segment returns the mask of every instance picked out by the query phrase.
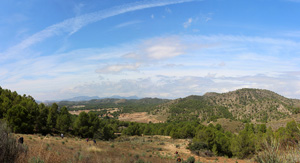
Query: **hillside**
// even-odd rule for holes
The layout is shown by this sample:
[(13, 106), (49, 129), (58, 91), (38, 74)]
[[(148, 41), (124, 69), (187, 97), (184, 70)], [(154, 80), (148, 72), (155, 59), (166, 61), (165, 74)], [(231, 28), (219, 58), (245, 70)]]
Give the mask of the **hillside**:
[(171, 101), (167, 99), (152, 98), (132, 99), (125, 99), (111, 98), (107, 98), (105, 99), (95, 99), (87, 101), (62, 101), (57, 103), (60, 107), (65, 106), (70, 110), (74, 110), (95, 109), (100, 109), (115, 108), (119, 108), (123, 113), (140, 112), (147, 112), (151, 111), (155, 106)]
[(167, 115), (169, 120), (190, 120), (199, 118), (203, 121), (208, 121), (215, 120), (219, 118), (225, 118), (230, 119), (241, 120), (245, 122), (267, 122), (273, 120), (277, 120), (289, 117), (294, 114), (298, 113), (300, 109), (300, 100), (286, 98), (278, 94), (268, 90), (256, 89), (250, 89), (246, 88), (226, 93), (207, 93), (202, 96), (195, 96), (195, 95), (184, 98), (177, 99), (168, 103), (157, 106), (155, 110), (150, 113), (155, 114), (160, 114)]

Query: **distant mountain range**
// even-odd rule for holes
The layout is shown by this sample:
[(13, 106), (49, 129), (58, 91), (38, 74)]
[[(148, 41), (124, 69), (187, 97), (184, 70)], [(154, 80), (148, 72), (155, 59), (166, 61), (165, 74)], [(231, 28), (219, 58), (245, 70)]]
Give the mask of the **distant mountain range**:
[(168, 120), (173, 121), (195, 120), (199, 119), (202, 121), (214, 121), (220, 118), (223, 118), (245, 122), (267, 122), (287, 118), (292, 115), (300, 113), (300, 100), (286, 98), (274, 92), (268, 90), (243, 88), (238, 90), (225, 93), (215, 93), (213, 92), (207, 93), (202, 96), (193, 95), (183, 98), (172, 100), (153, 98), (139, 98), (135, 96), (126, 97), (118, 96), (114, 96), (103, 98), (96, 96), (91, 97), (87, 96), (80, 96), (58, 102), (58, 106), (66, 106), (71, 109), (75, 106), (84, 106), (84, 109), (107, 108), (123, 108), (123, 112), (149, 112), (150, 114), (157, 115), (164, 117), (164, 121)]
[(75, 102), (86, 101), (94, 100), (105, 99), (124, 99), (128, 100), (133, 99), (142, 99), (136, 96), (122, 97), (124, 96), (112, 95), (114, 96), (107, 97), (91, 96), (77, 96), (72, 98), (60, 100), (52, 100), (38, 101), (35, 102), (39, 103), (50, 104), (64, 101), (68, 101), (72, 102), (71, 101)]
[(122, 96), (115, 95), (113, 96), (107, 97), (91, 96), (79, 96), (67, 99), (61, 100), (59, 101), (87, 101), (101, 99), (108, 99), (106, 98), (115, 99), (140, 99), (139, 97), (135, 96), (124, 97)]

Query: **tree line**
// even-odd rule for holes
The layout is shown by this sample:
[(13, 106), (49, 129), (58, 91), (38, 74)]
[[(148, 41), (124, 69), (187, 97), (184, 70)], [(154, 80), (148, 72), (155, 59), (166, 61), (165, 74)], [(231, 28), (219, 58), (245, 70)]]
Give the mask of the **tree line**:
[(112, 127), (115, 123), (111, 123), (109, 119), (99, 119), (97, 115), (93, 113), (88, 114), (83, 112), (79, 116), (75, 116), (70, 114), (66, 107), (59, 108), (55, 102), (50, 106), (46, 106), (42, 103), (39, 104), (30, 96), (23, 95), (23, 96), (17, 94), (17, 92), (12, 92), (9, 90), (0, 88), (0, 121), (1, 119), (5, 120), (14, 133), (18, 133), (31, 134), (36, 133), (40, 133), (44, 135), (49, 134), (68, 133), (76, 136), (87, 137), (91, 138), (95, 137), (106, 140), (114, 138), (114, 131)]
[(46, 106), (42, 103), (38, 105), (31, 96), (19, 95), (17, 93), (0, 87), (0, 119), (5, 120), (13, 132), (29, 134), (35, 133), (48, 134), (56, 134), (61, 133), (68, 134), (85, 138), (92, 138), (106, 140), (115, 139), (115, 133), (121, 133), (124, 135), (163, 135), (170, 136), (175, 139), (182, 138), (188, 138), (192, 140), (188, 147), (194, 152), (198, 153), (206, 150), (212, 152), (214, 155), (243, 158), (249, 157), (253, 155), (258, 151), (263, 150), (263, 143), (272, 139), (276, 139), (283, 144), (289, 144), (298, 143), (300, 137), (299, 132), (299, 125), (294, 121), (287, 123), (286, 127), (280, 127), (277, 131), (273, 131), (264, 124), (258, 124), (256, 125), (247, 123), (244, 128), (238, 133), (233, 133), (224, 130), (220, 124), (214, 125), (210, 124), (206, 126), (200, 123), (200, 120), (182, 121), (171, 121), (164, 123), (149, 123), (149, 124), (130, 122), (123, 122), (116, 119), (104, 118), (100, 119), (95, 113), (91, 112), (88, 113), (82, 112), (77, 116), (70, 114), (66, 107), (59, 107), (55, 102), (50, 106)]

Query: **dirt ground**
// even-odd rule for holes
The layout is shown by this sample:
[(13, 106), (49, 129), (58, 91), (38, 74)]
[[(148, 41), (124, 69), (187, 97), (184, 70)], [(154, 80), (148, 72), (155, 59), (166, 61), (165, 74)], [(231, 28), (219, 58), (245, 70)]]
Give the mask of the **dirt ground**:
[(156, 115), (147, 114), (149, 113), (146, 112), (138, 112), (134, 113), (125, 113), (120, 115), (119, 118), (120, 121), (127, 121), (143, 123), (149, 123), (149, 122), (153, 123), (157, 123), (164, 122), (159, 120), (158, 119)]
[[(100, 111), (105, 109), (91, 109), (89, 110), (79, 110), (69, 111), (69, 113), (74, 115), (78, 115), (82, 112), (86, 112), (87, 113), (91, 111)], [(113, 113), (119, 111), (119, 108), (107, 108), (106, 111), (107, 109), (107, 113)]]
[[(144, 162), (161, 163), (175, 163), (176, 158), (179, 157), (185, 160), (191, 156), (195, 157), (196, 161), (204, 163), (247, 163), (254, 162), (250, 160), (239, 160), (234, 158), (216, 157), (200, 157), (193, 154), (185, 148), (190, 140), (182, 139), (172, 139), (167, 136), (133, 136), (127, 137), (123, 136), (111, 141), (99, 141), (95, 144), (91, 141), (86, 142), (86, 139), (67, 137), (62, 139), (58, 136), (50, 136), (32, 135), (16, 134), (16, 137), (24, 136), (24, 145), (27, 149), (27, 154), (20, 157), (17, 162), (23, 163), (34, 162), (38, 160), (43, 161), (46, 163), (67, 162), (106, 163), (126, 163), (135, 162), (142, 159)], [(179, 156), (175, 155), (176, 150), (179, 154)]]

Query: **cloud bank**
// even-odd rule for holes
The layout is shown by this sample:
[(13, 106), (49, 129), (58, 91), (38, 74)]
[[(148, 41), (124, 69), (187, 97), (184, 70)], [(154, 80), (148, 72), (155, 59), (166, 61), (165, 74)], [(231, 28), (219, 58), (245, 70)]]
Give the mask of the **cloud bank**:
[(229, 35), (175, 35), (151, 38), (119, 45), (103, 49), (99, 48), (79, 49), (60, 54), (23, 59), (10, 66), (0, 67), (2, 87), (15, 89), (25, 93), (30, 89), (32, 97), (38, 97), (39, 100), (62, 99), (82, 95), (96, 95), (102, 97), (114, 95), (148, 97), (176, 98), (195, 94), (200, 95), (206, 92), (224, 92), (242, 88), (258, 88), (269, 89), (287, 97), (300, 98), (300, 73), (296, 71), (300, 58), (295, 56), (291, 58), (290, 54), (297, 54), (300, 50), (300, 42), (283, 39)]

